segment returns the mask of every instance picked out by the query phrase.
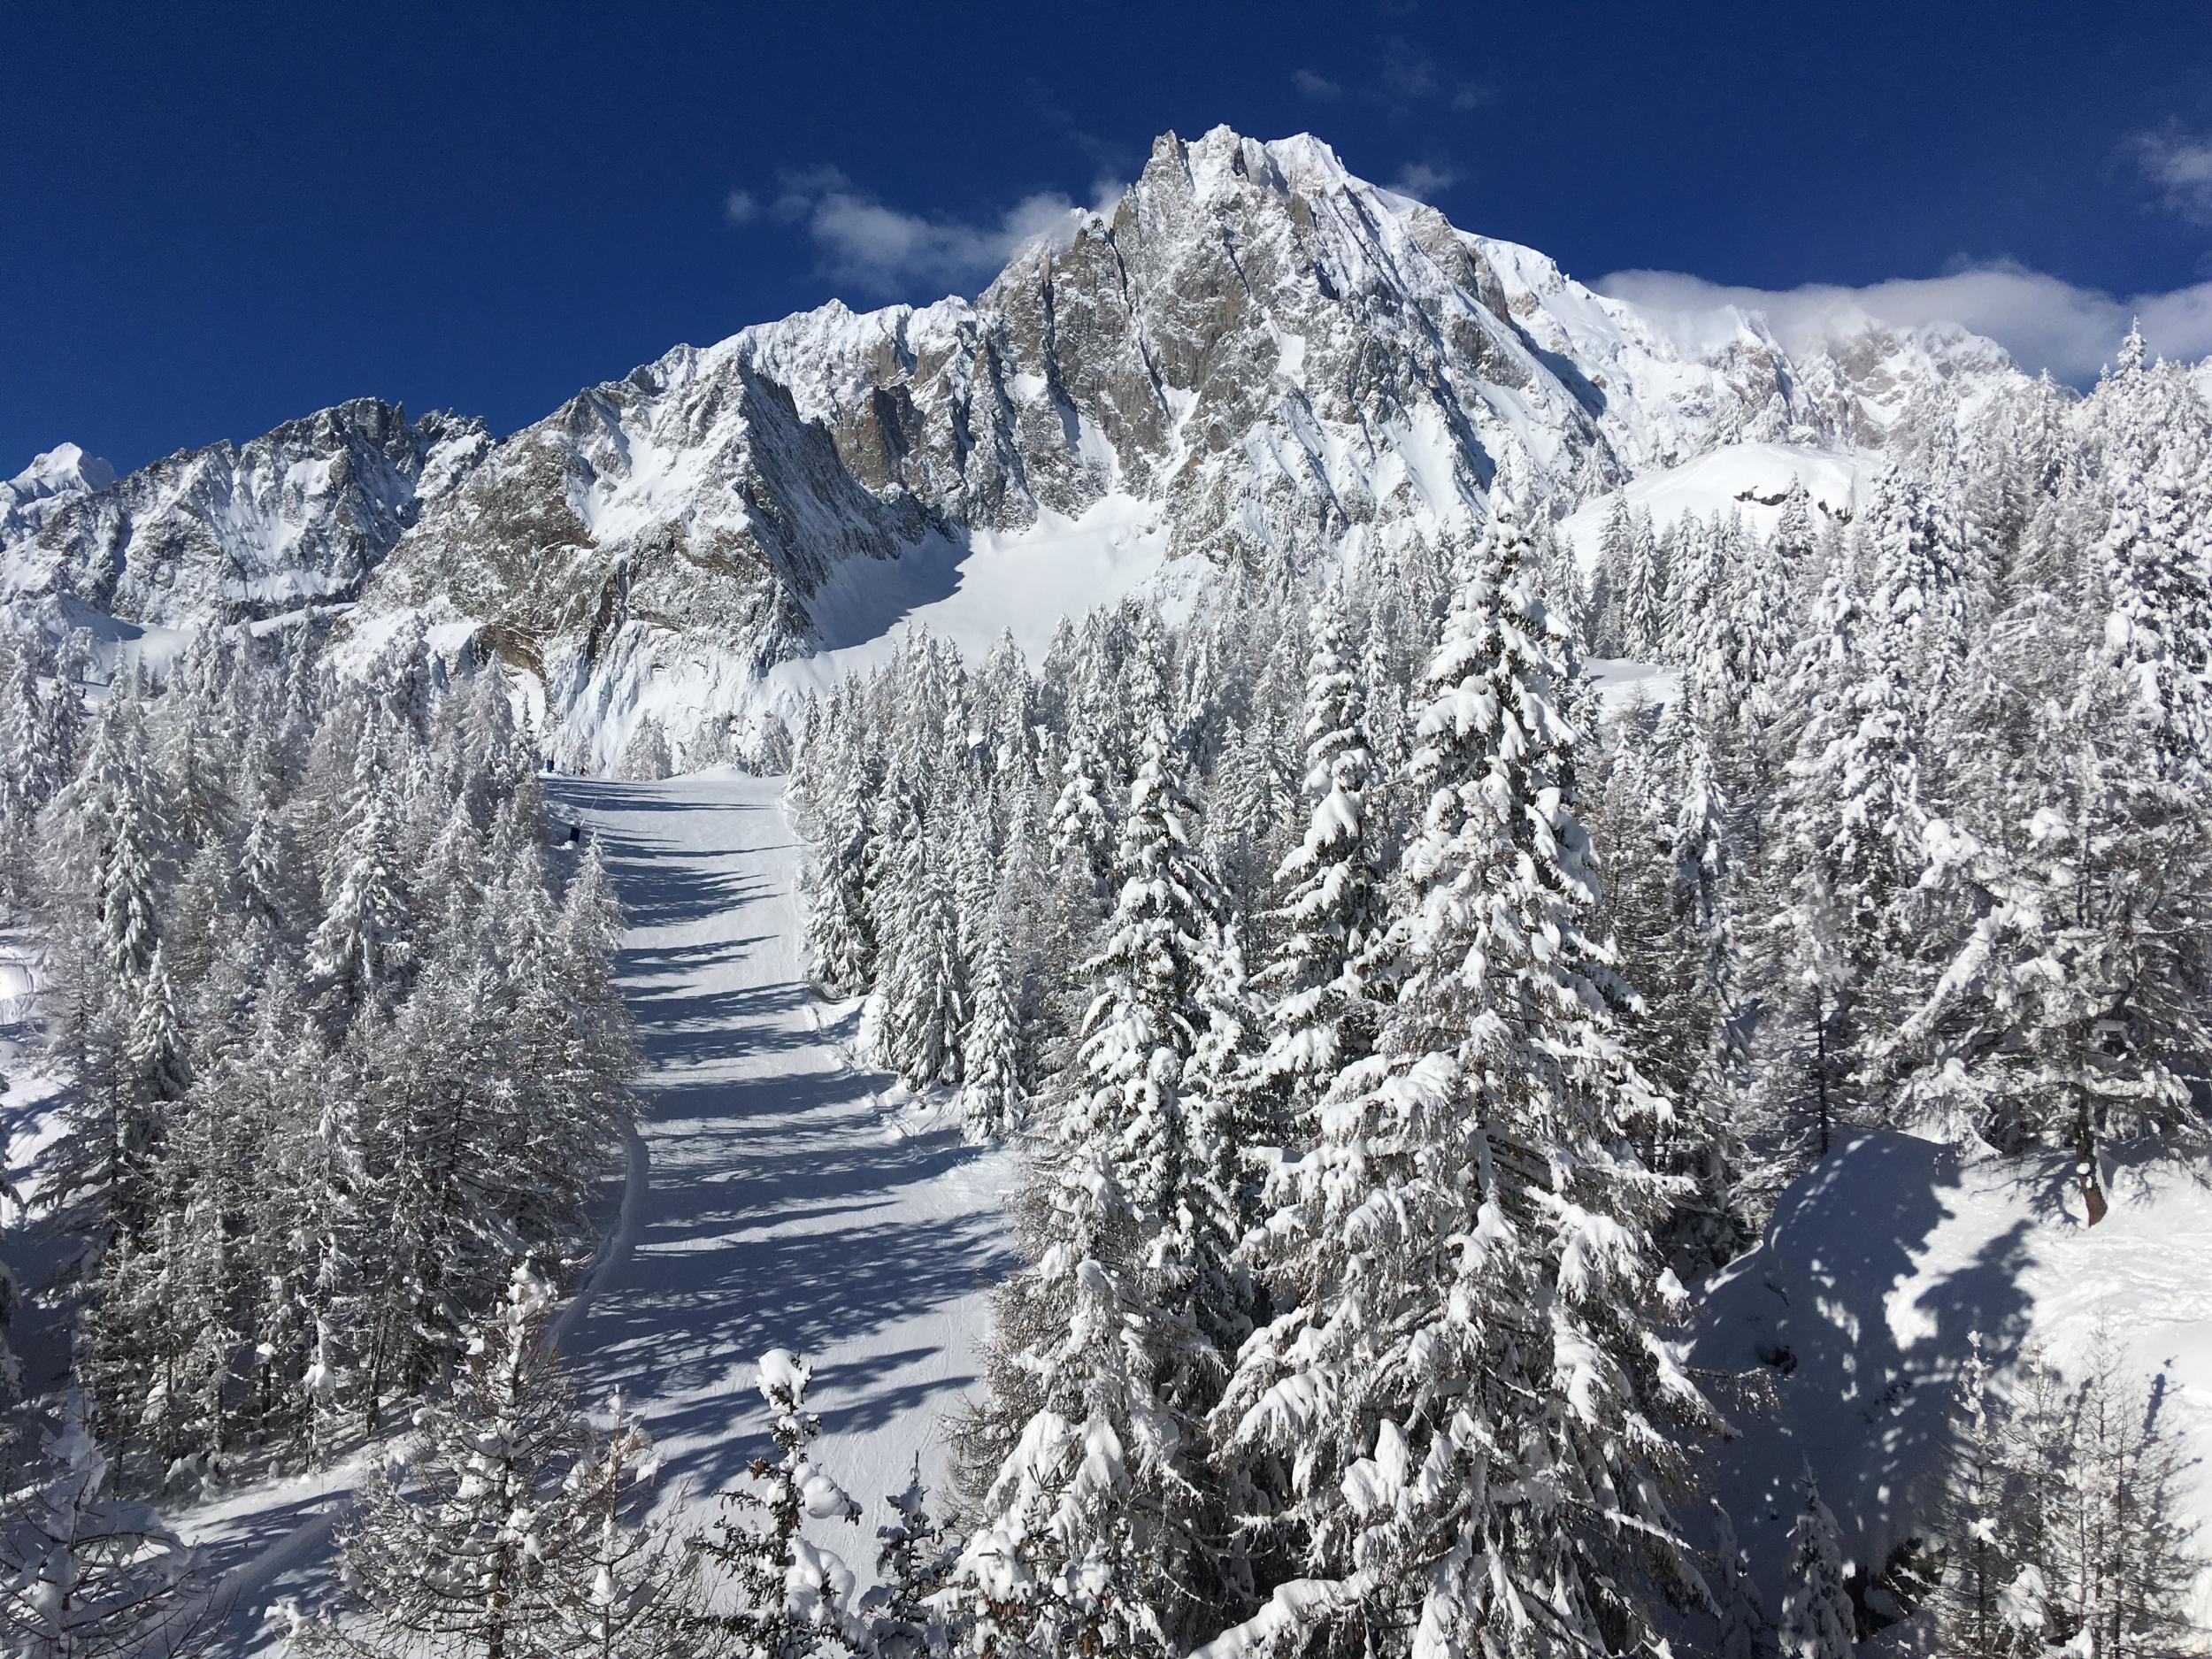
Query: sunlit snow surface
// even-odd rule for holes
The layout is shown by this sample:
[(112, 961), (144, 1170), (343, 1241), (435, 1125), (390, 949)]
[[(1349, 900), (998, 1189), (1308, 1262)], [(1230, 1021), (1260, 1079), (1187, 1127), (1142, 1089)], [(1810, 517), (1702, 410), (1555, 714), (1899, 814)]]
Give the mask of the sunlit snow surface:
[(1771, 534), (1781, 515), (1781, 503), (1793, 477), (1802, 482), (1811, 500), (1815, 532), (1839, 518), (1847, 522), (1870, 496), (1882, 464), (1879, 455), (1777, 443), (1750, 442), (1723, 446), (1681, 465), (1643, 472), (1618, 492), (1594, 497), (1562, 522), (1559, 534), (1575, 549), (1585, 571), (1595, 568), (1601, 532), (1617, 501), (1624, 495), (1632, 512), (1649, 511), (1661, 532), (1686, 513), (1706, 519), (1715, 513), (1740, 513), (1747, 528), (1762, 540)]
[(1141, 591), (1171, 600), (1175, 585), (1158, 508), (1125, 496), (1110, 496), (1077, 518), (1043, 512), (1036, 525), (1015, 533), (977, 532), (963, 543), (935, 538), (891, 561), (848, 560), (808, 603), (825, 649), (773, 669), (768, 678), (772, 693), (783, 695), (827, 687), (849, 672), (870, 671), (892, 658), (906, 629), (918, 630), (955, 643), (971, 663), (979, 663), (1002, 634), (1010, 633), (1033, 667), (1041, 662), (1057, 624)]

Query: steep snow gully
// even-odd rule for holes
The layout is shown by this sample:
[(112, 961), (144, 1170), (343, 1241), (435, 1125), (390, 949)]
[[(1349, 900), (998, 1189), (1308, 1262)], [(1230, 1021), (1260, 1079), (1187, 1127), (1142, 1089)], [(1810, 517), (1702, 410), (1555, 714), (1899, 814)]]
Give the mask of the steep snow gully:
[[(821, 1458), (865, 1509), (863, 1525), (823, 1534), (866, 1582), (886, 1494), (903, 1489), (916, 1459), (933, 1486), (946, 1473), (945, 1419), (980, 1382), (990, 1286), (1010, 1266), (1002, 1192), (1013, 1175), (1009, 1155), (964, 1147), (956, 1132), (918, 1118), (888, 1079), (854, 1069), (842, 1050), (853, 1012), (820, 1004), (804, 973), (798, 841), (782, 809), (782, 781), (718, 770), (652, 785), (549, 779), (550, 810), (597, 839), (630, 924), (618, 965), (642, 1048), (638, 1120), (618, 1207), (600, 1256), (555, 1326), (588, 1409), (600, 1411), (615, 1392), (653, 1435), (662, 1456), (661, 1502), (704, 1521), (768, 1440), (755, 1382), (759, 1355), (786, 1346), (814, 1361), (810, 1403), (826, 1419)], [(178, 1517), (220, 1571), (223, 1620), (240, 1643), (275, 1644), (287, 1601), (319, 1601), (332, 1587), (331, 1537), (364, 1460), (332, 1471), (231, 1493)]]

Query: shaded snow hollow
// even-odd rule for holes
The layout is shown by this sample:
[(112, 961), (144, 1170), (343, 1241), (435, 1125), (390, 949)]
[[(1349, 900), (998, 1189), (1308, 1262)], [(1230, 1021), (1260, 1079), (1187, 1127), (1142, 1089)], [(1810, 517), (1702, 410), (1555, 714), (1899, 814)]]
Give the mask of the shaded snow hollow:
[[(1993, 1360), (2010, 1362), (2029, 1344), (2073, 1375), (2105, 1317), (2135, 1386), (2162, 1377), (2166, 1420), (2198, 1458), (2184, 1498), (2199, 1523), (2212, 1523), (2212, 1187), (2174, 1165), (2121, 1168), (2112, 1174), (2113, 1210), (2102, 1224), (2085, 1225), (2064, 1162), (2005, 1162), (1903, 1133), (1865, 1134), (1839, 1149), (1786, 1193), (1763, 1244), (1714, 1276), (1702, 1289), (1690, 1363), (1714, 1372), (1762, 1375), (1774, 1388), (1770, 1412), (1742, 1402), (1729, 1410), (1737, 1434), (1701, 1459), (1740, 1534), (1771, 1615), (1786, 1584), (1787, 1533), (1798, 1503), (1793, 1482), (1809, 1464), (1863, 1575), (1929, 1519), (1951, 1448), (1955, 1375), (1977, 1332)], [(2199, 1617), (2212, 1612), (2212, 1586), (2199, 1580)]]

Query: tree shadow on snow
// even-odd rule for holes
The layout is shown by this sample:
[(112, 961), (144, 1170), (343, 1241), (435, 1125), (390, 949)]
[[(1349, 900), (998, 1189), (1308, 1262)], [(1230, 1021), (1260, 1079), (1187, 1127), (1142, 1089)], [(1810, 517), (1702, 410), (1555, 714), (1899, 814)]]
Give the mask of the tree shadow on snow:
[(1730, 1510), (1750, 1555), (1754, 1577), (1771, 1605), (1785, 1587), (1788, 1528), (1801, 1502), (1795, 1483), (1809, 1464), (1863, 1575), (1878, 1571), (1891, 1550), (1929, 1518), (1955, 1445), (1955, 1376), (1975, 1332), (1993, 1360), (2010, 1358), (2025, 1335), (2030, 1306), (2019, 1281), (2030, 1257), (2029, 1220), (1982, 1240), (1970, 1258), (1947, 1266), (1927, 1261), (1930, 1244), (1963, 1194), (1955, 1150), (1908, 1135), (1876, 1133), (1851, 1141), (1789, 1189), (1762, 1245), (1717, 1276), (1695, 1322), (1690, 1363), (1715, 1373), (1762, 1376), (1771, 1386), (1771, 1402), (1763, 1409), (1756, 1387), (1730, 1410), (1733, 1434), (1708, 1460), (1710, 1488)]
[[(732, 821), (728, 814), (774, 810), (712, 794), (684, 780), (650, 786), (561, 779), (548, 787), (563, 812), (619, 814), (600, 832), (600, 846), (634, 931), (616, 965), (646, 1062), (637, 1082), (651, 1169), (620, 1271), (565, 1335), (588, 1399), (618, 1387), (662, 1447), (667, 1489), (703, 1495), (735, 1484), (764, 1443), (765, 1418), (752, 1382), (755, 1361), (768, 1348), (785, 1347), (822, 1359), (815, 1400), (833, 1442), (908, 1416), (949, 1409), (977, 1382), (965, 1358), (945, 1348), (955, 1325), (933, 1316), (996, 1282), (1013, 1264), (996, 1213), (945, 1202), (947, 1187), (979, 1155), (952, 1133), (892, 1135), (872, 1078), (850, 1071), (810, 1016), (813, 993), (803, 980), (762, 975), (784, 941), (775, 924), (741, 916), (734, 937), (689, 938), (687, 929), (718, 935), (746, 909), (787, 890), (752, 861), (786, 849), (771, 844), (734, 857), (724, 847), (787, 841), (779, 828)], [(639, 814), (695, 812), (722, 846), (710, 850)], [(855, 1491), (872, 1509), (882, 1494)]]

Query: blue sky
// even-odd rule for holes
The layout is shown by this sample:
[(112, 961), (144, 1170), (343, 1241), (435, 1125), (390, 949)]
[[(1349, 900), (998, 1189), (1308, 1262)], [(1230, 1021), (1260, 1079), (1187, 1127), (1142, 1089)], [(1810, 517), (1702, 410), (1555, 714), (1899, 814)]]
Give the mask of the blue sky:
[[(2156, 349), (2194, 357), (2212, 347), (2212, 58), (2201, 5), (1192, 5), (1099, 6), (680, 5), (74, 8), (3, 13), (13, 47), (0, 131), (0, 477), (65, 438), (128, 466), (364, 394), (483, 414), (503, 433), (684, 340), (698, 343), (837, 295), (856, 306), (974, 289), (1041, 202), (1086, 202), (1134, 176), (1156, 133), (1230, 124), (1256, 137), (1317, 132), (1363, 176), (1415, 187), (1463, 227), (1535, 244), (1585, 280), (1635, 271), (1642, 291), (1695, 299), (1708, 282), (1768, 291), (1835, 283), (1901, 319), (1957, 312), (2033, 363), (2079, 379), (2137, 308)], [(1833, 296), (1782, 293), (1777, 308), (1819, 306)]]

